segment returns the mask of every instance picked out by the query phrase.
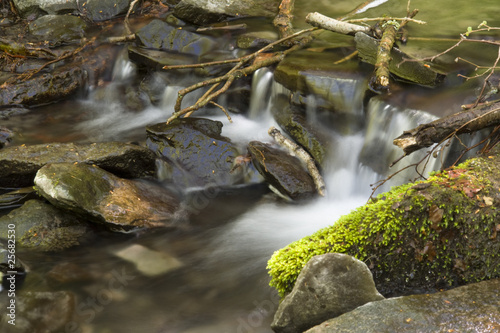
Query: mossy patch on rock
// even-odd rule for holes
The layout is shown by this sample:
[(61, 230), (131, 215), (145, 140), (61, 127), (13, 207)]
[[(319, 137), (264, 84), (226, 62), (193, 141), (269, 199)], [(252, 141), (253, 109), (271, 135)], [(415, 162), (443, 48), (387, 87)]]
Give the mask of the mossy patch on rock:
[(270, 284), (283, 295), (290, 292), (301, 269), (313, 256), (328, 253), (346, 253), (364, 261), (372, 271), (377, 287), (382, 294), (391, 295), (410, 290), (444, 288), (500, 276), (500, 238), (496, 237), (499, 228), (500, 182), (499, 155), (472, 159), (456, 167), (433, 175), (426, 181), (398, 186), (380, 195), (369, 203), (340, 218), (334, 225), (320, 230), (312, 235), (299, 240), (276, 252), (268, 262), (268, 268), (272, 279)]

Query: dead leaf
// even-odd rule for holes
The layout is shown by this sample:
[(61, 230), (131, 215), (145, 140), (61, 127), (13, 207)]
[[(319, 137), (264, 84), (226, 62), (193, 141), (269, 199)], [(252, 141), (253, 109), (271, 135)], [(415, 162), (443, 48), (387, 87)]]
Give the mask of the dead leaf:
[(485, 196), (483, 198), (484, 203), (488, 206), (494, 205), (493, 204), (493, 198)]
[(444, 212), (444, 210), (440, 208), (436, 205), (435, 204), (431, 206), (429, 210), (429, 219), (432, 223), (431, 228), (435, 230), (439, 229), (438, 225), (442, 220)]

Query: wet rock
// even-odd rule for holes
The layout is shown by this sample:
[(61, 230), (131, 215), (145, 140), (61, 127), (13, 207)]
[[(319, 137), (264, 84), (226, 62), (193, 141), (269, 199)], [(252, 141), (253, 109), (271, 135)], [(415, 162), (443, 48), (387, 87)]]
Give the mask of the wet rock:
[(81, 0), (76, 2), (79, 4), (79, 11), (91, 21), (101, 21), (108, 20), (112, 18), (116, 17), (121, 14), (125, 14), (129, 7), (131, 0), (91, 0), (81, 1)]
[(64, 14), (69, 13), (81, 15), (92, 21), (101, 21), (110, 19), (126, 12), (128, 9), (131, 0), (87, 0), (83, 1), (75, 0), (13, 0), (14, 5), (20, 14), (26, 17), (33, 13), (40, 14), (48, 14), (52, 15), (57, 14)]
[(182, 263), (175, 257), (165, 252), (154, 251), (138, 244), (134, 244), (115, 252), (115, 255), (134, 264), (137, 270), (146, 276), (152, 277), (162, 275), (168, 272), (182, 267)]
[(72, 12), (77, 10), (78, 6), (77, 7), (78, 0), (12, 0), (13, 3), (19, 13), (24, 16), (27, 16), (33, 13), (42, 13), (55, 14), (68, 12)]
[(164, 66), (182, 65), (187, 64), (192, 64), (196, 62), (196, 58), (194, 55), (186, 54), (157, 50), (148, 49), (134, 46), (130, 45), (128, 48), (129, 54), (129, 59), (140, 67), (149, 69), (160, 70)]
[(40, 36), (54, 44), (66, 43), (78, 40), (83, 37), (87, 24), (82, 18), (76, 16), (66, 15), (44, 15), (29, 24), (29, 29), (30, 33), (36, 36)]
[(257, 32), (251, 32), (239, 35), (237, 38), (237, 47), (242, 49), (253, 48), (261, 48), (277, 40), (279, 36), (275, 32), (269, 31), (261, 31)]
[(27, 146), (8, 147), (0, 150), (0, 186), (13, 187), (32, 186), (36, 172), (47, 163), (76, 162), (94, 164), (121, 177), (130, 178), (140, 178), (153, 176), (155, 171), (155, 155), (149, 150), (140, 146), (116, 142), (85, 144), (63, 143), (46, 144)]
[[(391, 73), (396, 75), (406, 80), (419, 84), (427, 86), (435, 86), (437, 82), (441, 79), (441, 75), (429, 67), (419, 62), (403, 62), (404, 59), (411, 59), (411, 57), (401, 51), (396, 47), (391, 49), (390, 56), (391, 60), (388, 67)], [(356, 47), (359, 52), (359, 58), (363, 61), (374, 65), (377, 61), (376, 57), (379, 47), (379, 41), (371, 37), (364, 33), (359, 32), (355, 34)]]
[(495, 332), (500, 330), (500, 299), (499, 295), (500, 279), (496, 279), (468, 285), (444, 292), (393, 298), (366, 304), (350, 312), (325, 322), (307, 331), (309, 333), (322, 333), (333, 332), (337, 333), (362, 332), (366, 333), (385, 332), (396, 332), (400, 333), (421, 332)]
[[(65, 291), (59, 291), (57, 292), (27, 292), (20, 294), (16, 294), (15, 311), (15, 332), (23, 333), (44, 332), (65, 332), (66, 325), (71, 322), (75, 309), (75, 294)], [(4, 332), (12, 332), (13, 325), (3, 322), (0, 328)]]
[(221, 136), (222, 122), (199, 118), (183, 118), (174, 120), (169, 124), (161, 123), (147, 127), (147, 146), (159, 155), (165, 158), (169, 163), (170, 169), (167, 177), (180, 186), (230, 185), (242, 181), (241, 170), (231, 172), (235, 158), (239, 155), (237, 148), (229, 139)]
[(306, 199), (313, 197), (316, 192), (313, 180), (302, 165), (300, 160), (288, 154), (284, 151), (263, 143), (257, 141), (253, 141), (248, 144), (248, 151), (252, 157), (252, 162), (267, 182), (283, 194), (295, 200)]
[(0, 231), (0, 238), (8, 239), (8, 224), (14, 224), (16, 233), (16, 241), (19, 246), (30, 249), (35, 249), (38, 251), (60, 251), (85, 242), (89, 237), (91, 231), (85, 222), (80, 221), (72, 215), (59, 210), (51, 205), (45, 203), (38, 200), (29, 200), (22, 206), (14, 210), (7, 215), (0, 217), (0, 225), (3, 226)]
[(336, 65), (332, 63), (332, 54), (327, 52), (311, 52), (303, 51), (286, 58), (278, 65), (275, 71), (275, 80), (294, 92), (297, 91), (303, 95), (299, 103), (307, 104), (307, 100), (303, 96), (311, 95), (315, 98), (314, 102), (318, 108), (322, 108), (332, 110), (343, 113), (353, 113), (357, 114), (362, 113), (363, 107), (363, 99), (369, 75), (361, 68), (357, 62), (349, 62)]
[(11, 141), (14, 134), (12, 131), (5, 127), (0, 126), (0, 148), (2, 148), (7, 145), (8, 145), (10, 141)]
[(370, 271), (364, 263), (348, 255), (336, 253), (332, 253), (313, 257), (302, 270), (291, 293), (285, 297), (279, 306), (271, 326), (275, 332), (299, 333), (328, 319), (336, 317), (369, 302), (381, 300), (385, 298), (377, 291)]
[(173, 27), (161, 20), (156, 19), (136, 32), (136, 38), (138, 43), (144, 47), (149, 48), (172, 51), (177, 52), (191, 54), (199, 56), (217, 47), (215, 40), (205, 36), (200, 35), (184, 30)]
[(183, 20), (189, 22), (199, 25), (206, 25), (212, 23), (224, 21), (230, 18), (241, 17), (272, 17), (276, 16), (280, 2), (279, 0), (258, 0), (238, 1), (216, 0), (183, 0), (175, 6), (174, 15)]
[(87, 75), (81, 67), (70, 64), (56, 69), (50, 73), (45, 73), (34, 77), (28, 80), (13, 84), (9, 84), (0, 90), (0, 105), (6, 106), (9, 105), (16, 105), (33, 106), (52, 102), (63, 99), (66, 97), (76, 94), (83, 85), (86, 79)]
[(303, 111), (297, 107), (292, 105), (286, 99), (285, 103), (279, 103), (279, 98), (273, 106), (272, 113), (274, 118), (278, 124), (292, 139), (303, 147), (314, 159), (319, 165), (322, 165), (327, 155), (329, 141), (326, 135), (321, 133), (319, 129), (315, 128), (309, 124), (305, 118)]
[(122, 179), (96, 166), (80, 163), (58, 163), (45, 165), (37, 173), (34, 182), (39, 193), (54, 205), (61, 208), (85, 217), (94, 222), (105, 225), (113, 231), (126, 232), (140, 228), (165, 227), (175, 227), (177, 222), (175, 214), (179, 206), (179, 201), (172, 193), (160, 186), (145, 182)]

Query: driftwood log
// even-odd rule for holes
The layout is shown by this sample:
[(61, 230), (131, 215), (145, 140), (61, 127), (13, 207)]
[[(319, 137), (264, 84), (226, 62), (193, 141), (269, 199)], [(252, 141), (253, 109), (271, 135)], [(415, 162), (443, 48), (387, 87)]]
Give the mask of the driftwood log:
[(500, 125), (500, 101), (493, 104), (472, 109), (441, 118), (427, 124), (423, 124), (415, 128), (405, 132), (392, 142), (404, 151), (406, 156), (422, 148), (429, 147), (436, 143), (440, 143), (457, 134), (474, 132), (485, 128)]

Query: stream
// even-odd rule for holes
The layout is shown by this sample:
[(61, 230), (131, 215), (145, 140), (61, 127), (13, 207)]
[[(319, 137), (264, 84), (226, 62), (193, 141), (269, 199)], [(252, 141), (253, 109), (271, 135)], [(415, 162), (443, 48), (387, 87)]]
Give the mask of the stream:
[[(75, 311), (75, 319), (65, 332), (100, 333), (114, 332), (127, 333), (205, 333), (242, 332), (269, 333), (271, 322), (279, 301), (276, 291), (269, 287), (266, 263), (274, 251), (335, 222), (340, 216), (365, 203), (372, 193), (371, 185), (395, 172), (387, 166), (402, 155), (391, 142), (405, 130), (438, 118), (449, 109), (466, 102), (474, 97), (474, 87), (461, 90), (463, 81), (451, 80), (443, 88), (432, 90), (420, 87), (407, 87), (387, 100), (378, 95), (367, 99), (363, 93), (365, 86), (354, 80), (344, 85), (345, 104), (350, 113), (339, 118), (320, 108), (314, 95), (307, 96), (307, 118), (310, 124), (326, 131), (332, 144), (323, 171), (328, 191), (327, 197), (300, 204), (290, 204), (267, 194), (262, 198), (263, 189), (257, 186), (220, 193), (206, 206), (201, 205), (192, 228), (123, 235), (102, 235), (89, 246), (77, 247), (55, 255), (29, 252), (18, 254), (31, 270), (22, 289), (29, 291), (44, 290), (43, 276), (57, 264), (66, 263), (76, 264), (93, 276), (90, 283), (68, 287), (78, 296)], [(183, 87), (180, 83), (165, 86), (160, 104), (135, 111), (126, 110), (123, 106), (122, 88), (134, 80), (140, 74), (123, 49), (114, 60), (112, 80), (101, 87), (90, 87), (88, 95), (37, 108), (32, 112), (2, 120), (1, 124), (24, 134), (15, 140), (14, 145), (56, 142), (102, 142), (106, 141), (143, 142), (146, 136), (144, 128), (148, 125), (165, 121), (172, 112), (177, 92)], [(224, 123), (222, 135), (243, 146), (250, 141), (273, 142), (267, 131), (272, 126), (278, 127), (271, 115), (271, 109), (278, 106), (279, 96), (290, 96), (290, 92), (274, 80), (272, 70), (262, 69), (253, 74), (250, 103), (239, 107), (246, 112), (232, 115), (232, 124), (222, 113), (214, 112), (205, 116)], [(494, 23), (493, 12), (499, 13), (497, 1), (483, 1), (476, 13), (463, 13), (467, 7), (466, 1), (439, 1), (439, 5), (449, 11), (445, 14), (432, 11), (434, 1), (414, 1), (411, 5), (422, 10), (421, 19), (430, 22), (418, 32), (420, 37), (451, 37), (484, 20)], [(116, 253), (135, 244), (139, 244), (164, 254), (173, 266), (167, 273), (156, 276), (145, 276), (130, 263), (119, 258)], [(319, 8), (312, 9), (334, 17), (352, 9), (352, 1), (341, 1), (334, 6), (328, 1), (320, 1)], [(405, 11), (406, 1), (378, 1), (359, 16), (377, 16), (391, 11), (395, 2)], [(378, 193), (416, 178), (415, 172), (410, 168), (379, 188)], [(454, 152), (445, 151), (439, 158), (431, 160), (425, 172), (441, 168), (441, 160), (452, 160)], [(296, 4), (298, 28), (311, 7), (305, 0)], [(419, 161), (423, 155), (416, 153), (397, 164), (397, 168)], [(409, 53), (425, 47), (419, 41), (405, 47)], [(486, 52), (473, 58), (479, 62), (488, 57)], [(429, 53), (441, 47), (430, 43)], [(376, 160), (369, 165), (361, 161), (368, 158)], [(437, 16), (441, 30), (436, 34)], [(456, 6), (463, 9), (455, 14)]]

